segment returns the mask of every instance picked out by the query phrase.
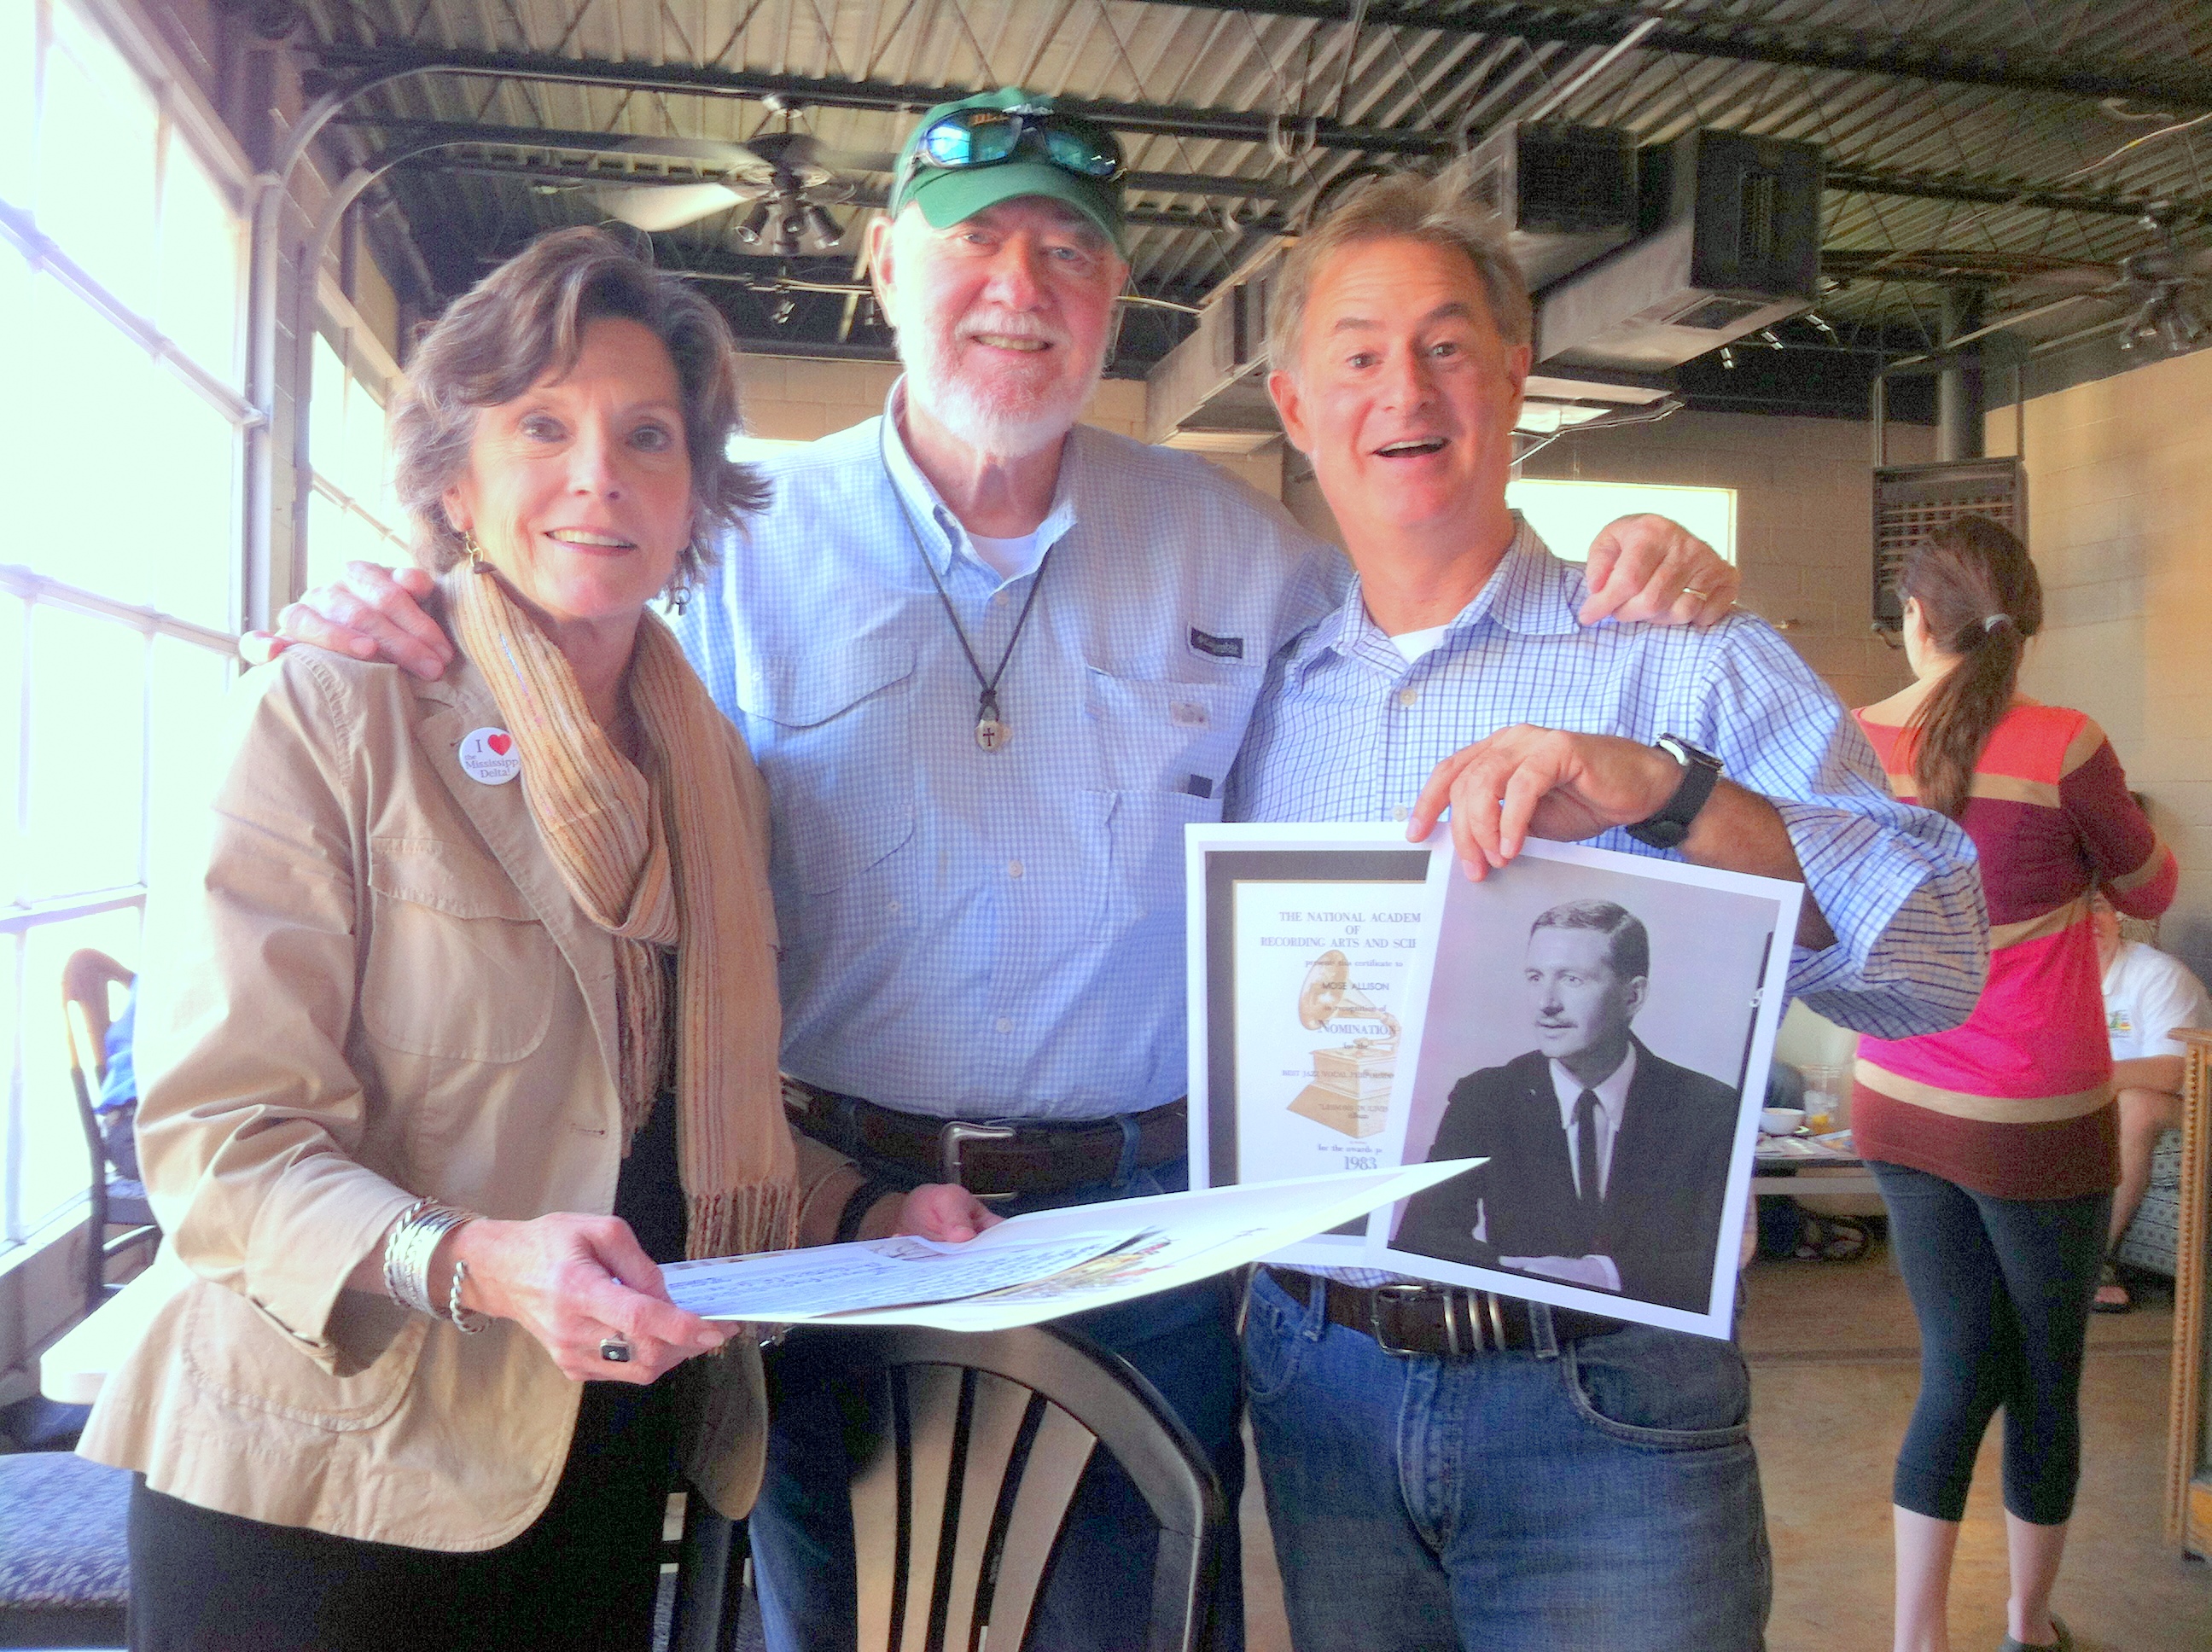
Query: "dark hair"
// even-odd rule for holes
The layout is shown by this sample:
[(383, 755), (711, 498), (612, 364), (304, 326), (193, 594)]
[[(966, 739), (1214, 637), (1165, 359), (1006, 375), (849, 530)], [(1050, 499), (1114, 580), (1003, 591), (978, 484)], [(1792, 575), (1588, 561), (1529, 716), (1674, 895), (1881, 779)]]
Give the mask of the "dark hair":
[(1933, 533), (1915, 550), (1897, 580), (1900, 594), (1917, 602), (1935, 648), (1959, 661), (1909, 718), (1902, 743), (1909, 754), (1917, 797), (1923, 805), (1956, 819), (1970, 796), (1974, 771), (1993, 731), (2012, 702), (2026, 641), (2041, 629), (2043, 609), (2039, 579), (2025, 548), (2013, 533), (1989, 518), (1966, 515)]
[(1650, 944), (1647, 929), (1638, 918), (1614, 902), (1597, 900), (1582, 900), (1559, 904), (1540, 914), (1531, 924), (1530, 935), (1543, 928), (1583, 929), (1601, 933), (1610, 940), (1609, 961), (1616, 974), (1625, 980), (1648, 976), (1650, 970)]
[(543, 234), (454, 302), (421, 339), (392, 422), (397, 496), (419, 527), (416, 557), (435, 571), (449, 568), (464, 553), (464, 541), (445, 516), (441, 497), (465, 470), (479, 410), (513, 400), (550, 374), (564, 374), (575, 366), (588, 323), (608, 316), (634, 319), (649, 329), (667, 349), (679, 380), (694, 506), (691, 539), (678, 558), (676, 582), (691, 584), (714, 558), (714, 538), (766, 503), (768, 489), (751, 466), (729, 459), (726, 449), (739, 420), (734, 342), (720, 313), (678, 277), (661, 273), (615, 237), (598, 228), (574, 228)]

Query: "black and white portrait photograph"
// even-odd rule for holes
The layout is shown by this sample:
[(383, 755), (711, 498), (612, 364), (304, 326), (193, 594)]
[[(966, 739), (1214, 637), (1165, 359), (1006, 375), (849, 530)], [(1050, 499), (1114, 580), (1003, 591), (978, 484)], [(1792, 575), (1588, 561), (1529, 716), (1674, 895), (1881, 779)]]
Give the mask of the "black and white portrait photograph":
[(1644, 859), (1533, 844), (1528, 853), (1479, 883), (1455, 875), (1445, 899), (1405, 1120), (1402, 1163), (1480, 1157), (1481, 1168), (1405, 1202), (1389, 1220), (1386, 1260), (1409, 1273), (1724, 1336), (1761, 1089), (1746, 1096), (1746, 1073), (1765, 1071), (1796, 913), (1791, 887)]

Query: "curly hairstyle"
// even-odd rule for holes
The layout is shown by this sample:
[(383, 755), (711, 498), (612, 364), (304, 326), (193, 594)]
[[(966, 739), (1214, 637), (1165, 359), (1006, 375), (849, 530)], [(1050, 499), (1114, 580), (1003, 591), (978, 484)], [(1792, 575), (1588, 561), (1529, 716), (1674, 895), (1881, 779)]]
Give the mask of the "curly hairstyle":
[(464, 539), (446, 518), (441, 499), (466, 470), (478, 411), (511, 401), (548, 377), (573, 370), (589, 322), (611, 316), (632, 319), (649, 329), (668, 349), (679, 380), (694, 504), (690, 540), (678, 559), (675, 583), (692, 584), (715, 559), (714, 542), (766, 502), (769, 488), (751, 466), (730, 459), (726, 447), (740, 423), (734, 342), (720, 313), (679, 278), (659, 271), (616, 237), (595, 228), (572, 228), (541, 235), (452, 305), (419, 343), (392, 422), (396, 494), (418, 527), (417, 559), (434, 571), (445, 571), (465, 554)]

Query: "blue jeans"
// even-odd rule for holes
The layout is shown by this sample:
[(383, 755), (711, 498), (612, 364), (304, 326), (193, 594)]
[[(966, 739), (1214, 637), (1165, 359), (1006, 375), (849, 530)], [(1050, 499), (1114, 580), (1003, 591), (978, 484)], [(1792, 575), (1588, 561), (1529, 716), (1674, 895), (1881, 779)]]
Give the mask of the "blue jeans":
[(1922, 1337), (1922, 1385), (1896, 1465), (1893, 1501), (1905, 1509), (1955, 1524), (1964, 1516), (1976, 1455), (1990, 1419), (2000, 1407), (2005, 1415), (2002, 1466), (2005, 1507), (2017, 1518), (2044, 1526), (2069, 1520), (2080, 1474), (2079, 1394), (2088, 1319), (2106, 1241), (2110, 1193), (2047, 1200), (1999, 1200), (1907, 1166), (1869, 1161), (1890, 1214), (1891, 1242), (1912, 1302)]
[(1248, 1398), (1294, 1643), (1300, 1652), (1748, 1652), (1760, 1646), (1771, 1599), (1771, 1567), (1756, 1463), (1747, 1431), (1748, 1376), (1735, 1345), (1638, 1326), (1567, 1344), (1457, 1359), (1389, 1355), (1370, 1337), (1328, 1323), (1319, 1303), (1298, 1300), (1262, 1272), (1252, 1284), (1244, 1339)]
[[(856, 1644), (856, 1588), (848, 1487), (853, 1460), (868, 1449), (871, 1424), (862, 1393), (845, 1376), (838, 1332), (827, 1328), (797, 1331), (767, 1358), (771, 1418), (764, 1486), (749, 1525), (766, 1642), (772, 1652), (811, 1652)], [(1207, 1644), (1221, 1652), (1240, 1652), (1243, 1643), (1241, 1555), (1234, 1514), (1244, 1480), (1233, 1291), (1224, 1278), (1060, 1321), (1119, 1354), (1150, 1380), (1206, 1449), (1220, 1477), (1231, 1511), (1220, 1546)], [(1133, 1483), (1099, 1452), (1078, 1485), (1066, 1529), (1033, 1619), (1029, 1644), (1054, 1652), (1119, 1652), (1144, 1646), (1157, 1524)], [(1180, 1161), (1136, 1174), (1120, 1187), (1100, 1184), (1002, 1208), (1009, 1213), (1182, 1190), (1187, 1167)]]

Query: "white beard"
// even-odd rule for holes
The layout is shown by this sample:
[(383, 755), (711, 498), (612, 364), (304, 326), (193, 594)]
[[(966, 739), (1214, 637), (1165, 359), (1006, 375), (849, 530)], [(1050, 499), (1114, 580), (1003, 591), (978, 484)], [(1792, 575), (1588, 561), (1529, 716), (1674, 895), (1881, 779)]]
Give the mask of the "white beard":
[[(899, 331), (908, 398), (963, 442), (998, 459), (1017, 459), (1040, 452), (1062, 439), (1074, 425), (1102, 377), (1104, 363), (1103, 351), (1077, 383), (1057, 382), (1037, 393), (988, 393), (960, 374), (953, 356), (955, 340), (939, 338), (925, 325)], [(1053, 339), (1058, 349), (1068, 348), (1065, 337)], [(1012, 332), (1024, 331), (1010, 325), (1003, 330)]]

